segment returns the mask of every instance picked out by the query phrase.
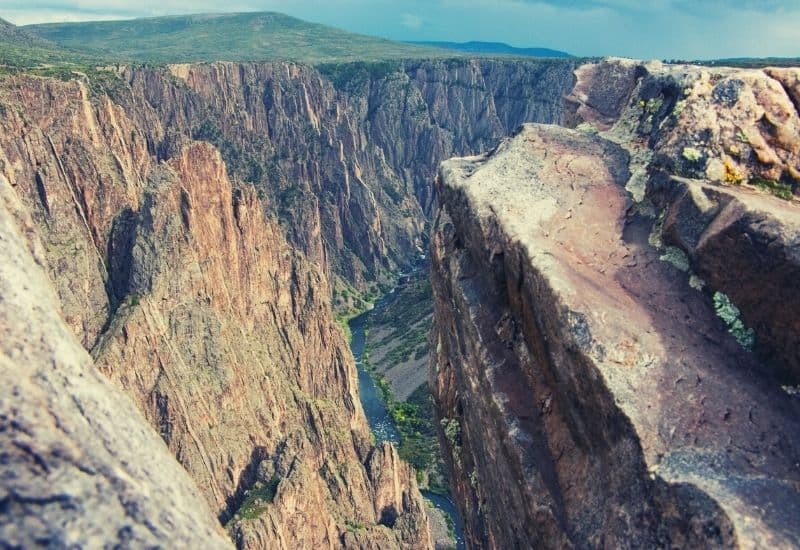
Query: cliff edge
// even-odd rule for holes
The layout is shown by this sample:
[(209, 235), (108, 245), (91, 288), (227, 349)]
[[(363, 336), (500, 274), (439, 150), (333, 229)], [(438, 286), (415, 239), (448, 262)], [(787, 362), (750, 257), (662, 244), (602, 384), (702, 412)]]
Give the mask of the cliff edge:
[[(633, 139), (613, 141), (591, 132), (530, 124), (486, 155), (444, 162), (438, 182), (440, 201), (431, 249), (435, 310), (432, 381), (469, 543), (476, 547), (499, 548), (522, 547), (793, 547), (800, 543), (797, 521), (800, 499), (800, 403), (766, 367), (761, 356), (744, 350), (741, 335), (719, 317), (726, 317), (719, 293), (703, 292), (687, 272), (696, 260), (661, 248), (665, 222), (648, 215), (643, 196), (638, 203), (626, 189), (640, 166)], [(796, 212), (796, 204), (743, 189), (668, 178), (674, 194), (681, 184), (706, 186), (707, 206), (721, 193), (744, 194), (749, 209), (762, 211), (762, 219), (782, 219), (781, 211)], [(663, 196), (663, 173), (645, 162), (649, 202)], [(634, 100), (641, 73), (627, 86), (611, 87), (623, 96), (616, 117)], [(791, 263), (774, 250), (774, 264), (790, 270)], [(742, 252), (727, 247), (734, 263)], [(791, 224), (783, 233), (793, 242)], [(683, 189), (705, 197), (703, 190)]]

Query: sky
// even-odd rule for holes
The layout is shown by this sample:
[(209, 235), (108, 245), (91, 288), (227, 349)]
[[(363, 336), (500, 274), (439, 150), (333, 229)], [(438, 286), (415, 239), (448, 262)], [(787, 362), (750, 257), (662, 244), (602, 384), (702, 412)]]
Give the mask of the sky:
[(646, 59), (707, 59), (729, 57), (800, 57), (800, 0), (430, 0), (227, 0), (224, 4), (210, 0), (140, 0), (135, 2), (118, 0), (0, 0), (0, 17), (20, 25), (29, 23), (127, 18), (173, 14), (230, 11), (275, 11), (357, 32), (399, 40), (498, 41), (521, 47), (549, 47), (582, 56), (622, 56)]

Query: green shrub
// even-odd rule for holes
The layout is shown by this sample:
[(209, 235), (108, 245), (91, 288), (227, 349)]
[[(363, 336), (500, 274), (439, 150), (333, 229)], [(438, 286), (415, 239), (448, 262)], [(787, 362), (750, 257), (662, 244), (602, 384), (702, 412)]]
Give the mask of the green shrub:
[(686, 254), (680, 249), (676, 247), (670, 246), (665, 249), (660, 257), (660, 260), (667, 262), (671, 264), (678, 269), (685, 272), (688, 272), (690, 268), (689, 260)]
[(717, 314), (728, 326), (729, 331), (744, 349), (751, 351), (755, 343), (755, 334), (752, 328), (746, 328), (740, 318), (741, 312), (732, 302), (728, 296), (720, 292), (716, 292), (713, 297), (714, 305)]
[(268, 505), (273, 502), (280, 480), (278, 477), (273, 477), (268, 483), (256, 482), (248, 492), (244, 501), (236, 512), (235, 517), (242, 519), (255, 519), (261, 515)]
[(682, 152), (683, 158), (691, 162), (695, 162), (699, 161), (702, 157), (702, 153), (697, 149), (693, 147), (685, 147)]
[(346, 527), (349, 532), (353, 533), (366, 529), (363, 523), (357, 521), (345, 520)]

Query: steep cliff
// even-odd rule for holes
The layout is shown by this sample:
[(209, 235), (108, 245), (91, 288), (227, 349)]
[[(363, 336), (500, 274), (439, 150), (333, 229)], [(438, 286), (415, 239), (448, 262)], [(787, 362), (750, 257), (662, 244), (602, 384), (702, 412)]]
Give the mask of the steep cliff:
[(332, 274), (363, 291), (371, 281), (386, 281), (397, 266), (408, 266), (426, 243), (425, 212), (431, 212), (432, 181), (439, 163), (452, 155), (473, 153), (490, 147), (524, 121), (556, 123), (563, 121), (562, 96), (572, 87), (572, 62), (511, 62), (454, 60), (450, 61), (359, 63), (326, 65), (317, 70), (292, 64), (228, 64), (176, 65), (167, 70), (125, 68), (122, 76), (131, 89), (121, 92), (120, 102), (133, 111), (152, 108), (167, 134), (151, 136), (150, 151), (161, 154), (174, 134), (210, 141), (220, 148), (233, 180), (251, 182), (282, 221), (290, 242)]
[[(398, 459), (394, 448), (373, 448), (355, 389), (355, 369), (339, 329), (334, 328), (326, 272), (291, 247), (252, 186), (231, 183), (220, 153), (209, 143), (197, 142), (161, 123), (157, 112), (118, 80), (62, 81), (23, 76), (5, 78), (0, 97), (3, 112), (0, 165), (24, 211), (33, 219), (31, 230), (42, 243), (41, 260), (57, 292), (64, 321), (94, 356), (96, 367), (131, 397), (202, 491), (241, 548), (312, 546), (393, 547), (427, 548), (430, 544), (423, 504), (410, 469)], [(106, 92), (122, 97), (118, 104)]]
[(566, 121), (580, 130), (531, 125), (487, 155), (444, 162), (438, 183), (439, 203), (431, 246), (432, 278), (435, 300), (432, 379), (454, 483), (471, 544), (480, 547), (793, 547), (800, 543), (797, 527), (800, 442), (800, 403), (786, 382), (796, 383), (796, 311), (792, 289), (797, 267), (797, 201), (779, 191), (796, 189), (796, 114), (790, 99), (791, 85), (783, 86), (766, 71), (702, 70), (614, 60), (578, 68)]
[(226, 548), (232, 547), (197, 488), (127, 396), (96, 371), (91, 359), (59, 316), (58, 298), (41, 266), (46, 262), (33, 222), (4, 176), (0, 176), (0, 291), (0, 382), (0, 445), (2, 457), (0, 464), (0, 541), (8, 548), (57, 547), (139, 547), (172, 546)]

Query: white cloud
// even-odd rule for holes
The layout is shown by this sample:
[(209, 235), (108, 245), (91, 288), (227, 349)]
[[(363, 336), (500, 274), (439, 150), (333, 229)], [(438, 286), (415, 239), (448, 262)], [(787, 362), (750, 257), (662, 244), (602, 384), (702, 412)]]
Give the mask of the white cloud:
[(412, 30), (418, 30), (422, 28), (424, 22), (422, 18), (416, 15), (406, 13), (402, 13), (400, 19), (400, 23), (402, 26)]

